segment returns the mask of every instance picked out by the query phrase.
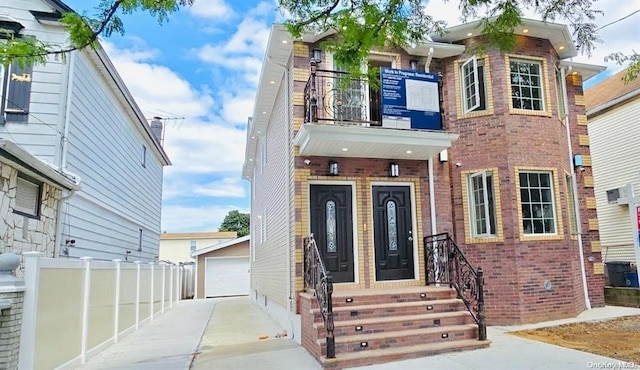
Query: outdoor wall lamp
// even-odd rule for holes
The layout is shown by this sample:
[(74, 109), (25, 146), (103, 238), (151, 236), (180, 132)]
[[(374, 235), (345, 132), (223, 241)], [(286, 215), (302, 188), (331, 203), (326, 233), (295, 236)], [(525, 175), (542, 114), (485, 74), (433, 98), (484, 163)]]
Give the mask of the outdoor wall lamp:
[(334, 176), (339, 175), (338, 163), (335, 161), (330, 161), (329, 164), (329, 174)]
[(448, 153), (447, 149), (445, 149), (439, 153), (439, 161), (442, 162), (447, 162), (448, 160)]
[(311, 59), (313, 60), (318, 64), (322, 62), (322, 53), (321, 49), (314, 49), (312, 50)]
[(418, 68), (418, 61), (416, 60), (410, 60), (410, 69), (413, 70), (417, 70)]
[(390, 166), (390, 176), (393, 177), (398, 177), (399, 175), (399, 165), (396, 163), (391, 163)]

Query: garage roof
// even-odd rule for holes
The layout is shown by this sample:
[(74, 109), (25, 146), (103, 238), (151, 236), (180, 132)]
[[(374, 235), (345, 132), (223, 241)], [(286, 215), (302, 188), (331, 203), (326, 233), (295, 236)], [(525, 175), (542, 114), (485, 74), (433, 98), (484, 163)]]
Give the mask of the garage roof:
[(222, 249), (236, 245), (246, 241), (250, 241), (250, 235), (246, 236), (219, 243), (200, 249), (196, 250), (189, 255), (192, 257), (196, 257), (202, 254)]

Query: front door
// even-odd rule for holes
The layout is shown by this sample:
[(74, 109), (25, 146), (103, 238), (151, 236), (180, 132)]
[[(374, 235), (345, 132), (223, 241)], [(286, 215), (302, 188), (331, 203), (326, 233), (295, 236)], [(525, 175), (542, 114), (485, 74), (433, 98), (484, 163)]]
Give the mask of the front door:
[(354, 282), (353, 240), (352, 189), (351, 185), (311, 185), (310, 192), (310, 215), (311, 231), (314, 235), (319, 250), (324, 260), (326, 268), (331, 272), (334, 282)]
[(376, 271), (376, 281), (390, 280), (413, 279), (415, 275), (414, 268), (414, 247), (413, 240), (414, 234), (412, 228), (411, 192), (409, 186), (373, 186), (373, 204), (374, 240)]

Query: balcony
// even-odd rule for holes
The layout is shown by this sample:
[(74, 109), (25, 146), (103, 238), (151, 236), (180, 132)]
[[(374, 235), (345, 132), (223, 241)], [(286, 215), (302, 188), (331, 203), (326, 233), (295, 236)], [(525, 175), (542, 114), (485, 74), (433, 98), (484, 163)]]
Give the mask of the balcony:
[(317, 69), (312, 61), (311, 74), (304, 91), (304, 122), (294, 139), (295, 145), (299, 146), (301, 156), (316, 156), (425, 160), (436, 155), (441, 151), (450, 147), (458, 136), (439, 129), (414, 129), (410, 120), (399, 117), (387, 117), (382, 115), (382, 105), (379, 91), (371, 88), (367, 80), (351, 78), (346, 72)]

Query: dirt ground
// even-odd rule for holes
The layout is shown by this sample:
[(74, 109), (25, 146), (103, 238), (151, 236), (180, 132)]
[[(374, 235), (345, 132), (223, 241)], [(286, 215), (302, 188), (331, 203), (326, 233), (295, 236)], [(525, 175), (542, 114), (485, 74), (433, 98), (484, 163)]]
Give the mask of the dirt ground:
[(511, 333), (511, 334), (530, 339), (601, 355), (622, 361), (634, 363), (640, 367), (640, 351), (638, 345), (640, 341), (640, 316), (628, 316), (611, 320), (570, 324), (555, 327), (521, 331)]

